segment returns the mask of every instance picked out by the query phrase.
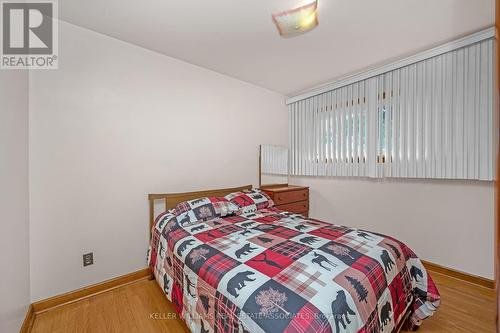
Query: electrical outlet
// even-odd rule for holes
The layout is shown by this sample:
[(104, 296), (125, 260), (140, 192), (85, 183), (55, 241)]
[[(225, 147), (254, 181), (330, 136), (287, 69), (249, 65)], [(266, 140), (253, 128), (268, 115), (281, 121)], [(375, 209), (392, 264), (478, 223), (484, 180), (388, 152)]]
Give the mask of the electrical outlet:
[(93, 263), (93, 252), (85, 254), (83, 254), (83, 267), (94, 264)]

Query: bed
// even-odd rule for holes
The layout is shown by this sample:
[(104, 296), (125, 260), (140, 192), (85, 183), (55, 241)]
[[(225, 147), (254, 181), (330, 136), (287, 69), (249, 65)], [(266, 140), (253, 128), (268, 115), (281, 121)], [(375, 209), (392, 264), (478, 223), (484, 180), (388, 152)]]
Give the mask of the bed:
[[(279, 210), (272, 206), (272, 200), (248, 185), (242, 187), (173, 194), (149, 194), (151, 236), (148, 260), (152, 275), (192, 332), (397, 332), (402, 329), (416, 329), (424, 319), (432, 315), (439, 305), (440, 297), (435, 285), (419, 259), (405, 244), (389, 236), (330, 223)], [(221, 198), (227, 195), (241, 210), (228, 212), (218, 206), (211, 213), (219, 209), (224, 212), (219, 216), (210, 215), (210, 210), (198, 210), (203, 218), (195, 218), (186, 202), (198, 204), (204, 198)], [(155, 204), (157, 200), (165, 200), (165, 212), (155, 216)], [(241, 207), (241, 192), (244, 198), (243, 205), (252, 200), (255, 206)], [(253, 200), (262, 196), (261, 203)]]

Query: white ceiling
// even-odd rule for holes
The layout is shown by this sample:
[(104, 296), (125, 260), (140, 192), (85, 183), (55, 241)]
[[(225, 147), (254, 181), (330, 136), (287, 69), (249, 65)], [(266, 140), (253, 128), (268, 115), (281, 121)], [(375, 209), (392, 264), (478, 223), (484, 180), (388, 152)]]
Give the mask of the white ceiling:
[(288, 95), (307, 89), (340, 76), (424, 49), (494, 24), (494, 0), (319, 0), (319, 26), (311, 32), (291, 39), (284, 39), (279, 36), (271, 20), (271, 13), (288, 9), (310, 2), (310, 0), (133, 0), (60, 0), (59, 5), (59, 15), (61, 19), (134, 44)]

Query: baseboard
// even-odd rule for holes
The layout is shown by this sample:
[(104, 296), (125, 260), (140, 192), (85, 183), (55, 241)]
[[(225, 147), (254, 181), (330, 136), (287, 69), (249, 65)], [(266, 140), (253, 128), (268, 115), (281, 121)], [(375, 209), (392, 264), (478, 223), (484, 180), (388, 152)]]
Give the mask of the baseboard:
[(35, 315), (34, 310), (33, 304), (30, 304), (27, 311), (26, 315), (20, 330), (20, 333), (28, 333), (30, 330), (34, 320)]
[(494, 280), (492, 280), (482, 277), (463, 272), (436, 264), (426, 261), (422, 260), (424, 267), (428, 270), (432, 272), (436, 272), (450, 277), (464, 281), (490, 289), (495, 289), (495, 284)]
[(148, 268), (147, 268), (121, 276), (70, 292), (39, 301), (32, 304), (33, 311), (35, 315), (63, 305), (71, 303), (96, 295), (130, 284), (149, 277), (150, 272)]

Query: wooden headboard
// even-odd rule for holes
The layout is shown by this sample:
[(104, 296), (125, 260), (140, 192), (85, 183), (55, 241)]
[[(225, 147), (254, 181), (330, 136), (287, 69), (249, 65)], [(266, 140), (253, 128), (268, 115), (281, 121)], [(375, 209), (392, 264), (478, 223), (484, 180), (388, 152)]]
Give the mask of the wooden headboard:
[(244, 186), (231, 188), (217, 189), (197, 191), (193, 192), (176, 193), (158, 194), (148, 194), (149, 206), (149, 227), (150, 233), (153, 226), (155, 218), (154, 205), (156, 200), (165, 200), (165, 210), (173, 209), (181, 202), (185, 201), (199, 198), (203, 197), (216, 196), (224, 196), (228, 194), (233, 192), (251, 189), (253, 185), (248, 185)]

